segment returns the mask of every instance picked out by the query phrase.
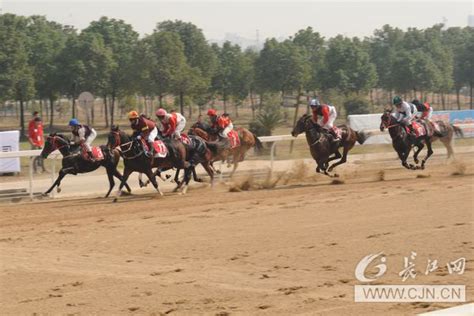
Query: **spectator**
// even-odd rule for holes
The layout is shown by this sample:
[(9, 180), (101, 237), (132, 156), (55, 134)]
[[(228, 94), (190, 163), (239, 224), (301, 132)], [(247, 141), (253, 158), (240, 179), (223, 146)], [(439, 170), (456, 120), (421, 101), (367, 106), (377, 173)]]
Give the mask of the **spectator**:
[[(31, 145), (31, 149), (42, 149), (44, 144), (43, 129), (42, 119), (38, 116), (38, 112), (35, 111), (33, 114), (33, 117), (28, 126), (28, 139)], [(41, 156), (37, 156), (33, 161), (33, 168), (35, 173), (37, 173), (37, 167), (41, 167), (43, 172), (47, 171), (44, 166), (44, 161)]]

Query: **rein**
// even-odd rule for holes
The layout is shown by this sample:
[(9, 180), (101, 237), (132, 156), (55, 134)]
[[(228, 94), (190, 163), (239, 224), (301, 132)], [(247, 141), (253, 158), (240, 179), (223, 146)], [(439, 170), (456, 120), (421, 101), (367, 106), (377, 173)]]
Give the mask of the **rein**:
[[(129, 152), (133, 147), (133, 141), (134, 140), (130, 141), (121, 145), (120, 146), (120, 150), (123, 158), (129, 160), (134, 159), (142, 155), (143, 151), (139, 151), (139, 153), (133, 156), (126, 156), (125, 152), (126, 153)], [(127, 148), (125, 149), (122, 147), (126, 146)]]

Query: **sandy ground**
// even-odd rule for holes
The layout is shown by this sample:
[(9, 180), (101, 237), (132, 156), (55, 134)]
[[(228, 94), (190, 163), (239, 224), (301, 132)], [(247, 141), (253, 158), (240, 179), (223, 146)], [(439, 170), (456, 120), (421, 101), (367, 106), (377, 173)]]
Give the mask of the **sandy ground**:
[[(473, 266), (474, 156), (473, 152), (460, 155), (458, 163), (447, 164), (439, 157), (430, 162), (428, 170), (415, 172), (401, 169), (396, 161), (383, 159), (354, 163), (341, 168), (339, 185), (331, 184), (331, 179), (313, 175), (313, 166), (298, 165), (276, 184), (254, 176), (243, 176), (232, 183), (217, 185), (212, 189), (205, 185), (194, 185), (186, 196), (169, 193), (160, 198), (149, 190), (121, 198), (117, 204), (97, 197), (85, 197), (0, 205), (0, 309), (2, 314), (58, 313), (65, 314), (244, 314), (319, 314), (323, 315), (376, 314), (399, 315), (414, 314), (456, 305), (444, 303), (354, 303), (355, 267), (364, 256), (383, 251), (387, 258), (388, 271), (376, 284), (404, 284), (398, 275), (403, 268), (403, 259), (416, 251), (416, 278), (407, 280), (405, 284), (461, 284), (467, 286), (467, 301), (473, 301)], [(467, 258), (465, 273), (461, 275), (448, 273), (446, 263), (461, 257)], [(428, 259), (438, 259), (440, 268), (428, 275), (424, 275)], [(229, 193), (229, 187), (245, 189), (246, 184), (254, 190)]]

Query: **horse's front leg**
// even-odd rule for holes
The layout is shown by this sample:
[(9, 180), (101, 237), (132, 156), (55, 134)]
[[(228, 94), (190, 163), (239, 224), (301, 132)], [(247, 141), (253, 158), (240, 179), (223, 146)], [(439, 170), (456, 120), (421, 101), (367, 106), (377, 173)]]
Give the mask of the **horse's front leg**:
[(132, 172), (133, 172), (132, 169), (125, 167), (124, 174), (123, 174), (121, 182), (117, 192), (117, 194), (113, 201), (113, 202), (117, 202), (119, 197), (121, 196), (121, 191), (122, 189), (125, 185), (126, 184), (129, 177)]
[(43, 195), (47, 195), (48, 194), (52, 191), (54, 187), (58, 186), (58, 193), (60, 192), (60, 188), (59, 187), (62, 179), (65, 177), (66, 173), (65, 173), (62, 168), (59, 172), (59, 176), (58, 177), (53, 184)]
[(158, 183), (156, 179), (155, 173), (150, 169), (146, 172), (146, 176), (147, 175), (149, 181), (153, 184), (154, 188), (156, 189), (160, 196), (163, 196), (163, 193), (159, 187)]
[(419, 163), (418, 156), (421, 151), (424, 147), (425, 146), (421, 143), (417, 145), (417, 148), (414, 152), (414, 156), (413, 156), (415, 164), (418, 164)]
[(427, 150), (428, 150), (427, 155), (422, 161), (421, 165), (421, 169), (425, 169), (424, 168), (426, 162), (433, 153), (431, 141), (428, 139), (426, 140)]

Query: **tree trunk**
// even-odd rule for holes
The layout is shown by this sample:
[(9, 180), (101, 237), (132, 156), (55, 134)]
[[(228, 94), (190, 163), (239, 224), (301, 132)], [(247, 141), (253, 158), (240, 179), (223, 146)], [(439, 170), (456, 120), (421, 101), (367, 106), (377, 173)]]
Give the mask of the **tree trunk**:
[(473, 106), (473, 83), (474, 82), (470, 81), (470, 108), (471, 110), (474, 109)]
[(49, 109), (47, 100), (45, 100), (43, 101), (45, 112), (46, 113), (44, 117), (45, 118), (44, 121), (48, 120), (49, 118)]
[(114, 114), (115, 104), (116, 94), (114, 90), (112, 93), (112, 99), (110, 113), (110, 123), (112, 127), (114, 124)]
[(161, 93), (158, 97), (160, 109), (161, 108), (163, 107), (163, 96)]
[[(297, 123), (299, 108), (300, 100), (301, 94), (302, 96), (301, 89), (298, 89), (298, 93), (295, 108), (295, 110), (293, 124), (293, 129), (296, 125), (296, 121)], [(292, 153), (294, 145), (294, 141), (292, 140), (290, 144), (290, 151), (288, 152)]]
[(184, 93), (182, 92), (180, 92), (179, 95), (180, 112), (180, 113), (184, 113)]
[(460, 89), (456, 88), (456, 101), (458, 110), (461, 110), (460, 95)]
[(227, 99), (226, 101), (227, 96), (225, 90), (223, 92), (223, 101), (224, 113), (227, 113), (227, 108), (226, 103)]
[(259, 107), (258, 108), (260, 114), (261, 109), (262, 111), (263, 103), (263, 93), (260, 93), (259, 103)]
[(255, 120), (255, 106), (253, 97), (253, 93), (251, 91), (249, 92), (250, 98), (251, 107), (252, 113), (252, 120)]
[(239, 117), (238, 108), (239, 102), (234, 102), (235, 108), (235, 117), (237, 118)]
[(49, 121), (50, 129), (54, 128), (53, 127), (54, 119), (54, 101), (52, 97), (49, 98), (50, 106), (50, 123)]
[(40, 112), (39, 110), (40, 114), (40, 117), (43, 118), (43, 100), (41, 99), (39, 100), (40, 106)]
[(446, 110), (446, 107), (445, 96), (443, 92), (439, 94), (441, 95), (440, 96), (442, 105), (442, 109), (445, 110)]
[(72, 117), (75, 118), (76, 116), (76, 100), (74, 95), (73, 94), (72, 101)]
[(20, 99), (20, 120), (21, 130), (20, 139), (23, 140), (26, 138), (25, 127), (24, 110), (24, 103), (23, 99)]
[(91, 124), (94, 125), (95, 114), (94, 107), (94, 103), (93, 101), (90, 111), (91, 109)]
[(192, 117), (192, 105), (190, 102), (189, 107), (189, 119), (193, 118)]
[(109, 127), (108, 112), (108, 108), (107, 97), (108, 96), (104, 95), (104, 110), (105, 126), (106, 128)]

